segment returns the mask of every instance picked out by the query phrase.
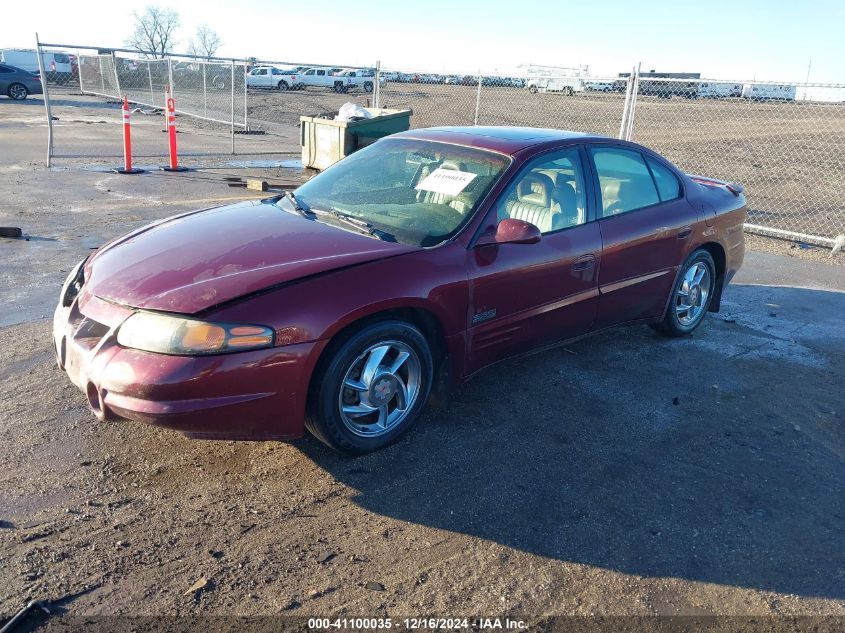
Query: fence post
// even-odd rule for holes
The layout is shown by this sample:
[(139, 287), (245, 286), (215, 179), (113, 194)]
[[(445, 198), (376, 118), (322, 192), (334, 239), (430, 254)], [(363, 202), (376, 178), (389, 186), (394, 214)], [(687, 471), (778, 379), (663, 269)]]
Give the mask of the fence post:
[(245, 67), (243, 72), (244, 78), (244, 132), (248, 132), (248, 123), (247, 119), (248, 109), (248, 85), (246, 79), (246, 72)]
[(638, 95), (639, 83), (639, 77), (641, 65), (640, 62), (634, 71), (634, 77), (631, 104), (627, 124), (627, 129), (625, 139), (626, 140), (630, 141), (632, 137)]
[(52, 165), (53, 147), (53, 132), (51, 108), (47, 78), (43, 60), (43, 55), (37, 31), (35, 35), (36, 43), (37, 58), (39, 70), (42, 80), (42, 85), (47, 121), (47, 129), (48, 133), (47, 144), (47, 166), (49, 169)]
[(153, 87), (153, 83), (151, 71), (151, 64), (148, 60), (146, 62), (148, 73), (149, 84), (150, 92), (150, 106), (155, 108), (155, 96)]
[(101, 95), (105, 95), (104, 73), (103, 72), (103, 64), (102, 62), (103, 56), (98, 54), (97, 59), (98, 57), (99, 73), (101, 80)]
[(202, 67), (203, 90), (203, 94), (204, 116), (208, 117), (207, 116), (207, 96), (206, 73), (206, 63), (201, 63)]
[(116, 53), (112, 50), (111, 55), (113, 66), (113, 70), (115, 78), (116, 86), (116, 94), (115, 96), (119, 99), (121, 96), (121, 92), (119, 75), (118, 71)]
[(235, 154), (235, 97), (234, 85), (235, 69), (235, 62), (233, 58), (231, 61), (231, 78), (230, 82), (231, 94), (231, 107), (230, 111), (231, 119), (231, 154)]
[(376, 60), (374, 83), (373, 108), (380, 108), (380, 60)]
[(631, 95), (634, 77), (633, 68), (626, 84), (626, 94), (625, 99), (618, 137), (620, 140), (624, 140), (627, 132), (627, 123), (630, 106)]
[(480, 104), (482, 81), (482, 76), (480, 70), (479, 70), (477, 90), (475, 111), (474, 120), (474, 125), (478, 126), (479, 116)]
[(168, 83), (170, 94), (172, 95), (175, 93), (174, 88), (173, 77), (172, 58), (168, 56), (167, 58), (168, 76)]

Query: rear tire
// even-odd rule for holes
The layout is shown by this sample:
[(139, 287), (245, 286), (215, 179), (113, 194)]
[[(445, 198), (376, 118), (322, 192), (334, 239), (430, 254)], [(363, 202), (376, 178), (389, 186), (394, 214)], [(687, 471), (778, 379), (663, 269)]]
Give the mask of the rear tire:
[(359, 455), (380, 449), (396, 441), (413, 426), (428, 400), (433, 379), (433, 359), (428, 341), (418, 329), (407, 322), (391, 320), (372, 323), (327, 349), (315, 371), (310, 390), (305, 424), (307, 429), (318, 439), (334, 450), (351, 455)]
[(373, 83), (368, 81), (364, 82), (363, 87), (364, 91), (369, 93), (373, 91)]
[(280, 91), (287, 91), (289, 88), (288, 84), (283, 80), (280, 80), (276, 88)]
[(691, 334), (701, 323), (709, 308), (716, 286), (715, 262), (709, 252), (702, 248), (693, 252), (684, 263), (673, 288), (666, 313), (662, 321), (652, 325), (653, 329), (666, 336), (679, 337)]
[(28, 90), (24, 84), (18, 83), (12, 83), (7, 90), (7, 94), (11, 99), (16, 100), (25, 100), (29, 94)]

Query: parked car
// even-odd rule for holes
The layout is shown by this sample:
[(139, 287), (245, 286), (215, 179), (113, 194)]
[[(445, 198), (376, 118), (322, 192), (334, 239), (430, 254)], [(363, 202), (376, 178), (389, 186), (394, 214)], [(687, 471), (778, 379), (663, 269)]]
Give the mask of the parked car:
[(251, 70), (246, 76), (247, 86), (251, 88), (258, 88), (282, 90), (288, 90), (295, 86), (298, 82), (297, 75), (285, 71), (271, 66), (259, 66)]
[(614, 325), (648, 323), (669, 336), (686, 336), (698, 327), (708, 311), (718, 311), (723, 291), (743, 262), (746, 207), (742, 186), (685, 174), (655, 152), (631, 142), (553, 130), (469, 127), (420, 129), (388, 136), (340, 161), (292, 192), (268, 199), (185, 213), (138, 229), (107, 244), (74, 267), (62, 288), (52, 327), (58, 363), (84, 394), (100, 419), (126, 418), (174, 429), (194, 438), (282, 440), (301, 436), (306, 428), (332, 448), (355, 455), (378, 449), (401, 437), (416, 422), (433, 389), (448, 389), (501, 359), (556, 345)]
[(18, 67), (0, 64), (0, 94), (3, 94), (14, 100), (25, 100), (29, 94), (42, 94), (43, 92), (40, 75)]
[(614, 81), (586, 81), (584, 84), (585, 91), (592, 92), (610, 92), (614, 90)]
[[(65, 84), (74, 76), (70, 56), (62, 52), (42, 52), (42, 56), (46, 78), (49, 83)], [(40, 73), (37, 51), (28, 49), (0, 49), (0, 63), (19, 68), (34, 73)]]

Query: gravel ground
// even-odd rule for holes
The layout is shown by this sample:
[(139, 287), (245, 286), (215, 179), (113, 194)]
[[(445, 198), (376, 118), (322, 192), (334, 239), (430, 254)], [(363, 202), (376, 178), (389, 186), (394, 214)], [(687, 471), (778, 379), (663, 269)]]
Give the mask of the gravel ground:
[[(339, 457), (309, 438), (289, 444), (190, 441), (175, 433), (127, 422), (99, 423), (88, 413), (84, 397), (54, 365), (48, 317), (65, 272), (91, 248), (136, 226), (180, 211), (250, 196), (220, 180), (231, 171), (174, 175), (155, 172), (131, 178), (91, 171), (28, 169), (28, 125), (0, 129), (15, 153), (0, 155), (0, 224), (22, 226), (30, 240), (0, 240), (0, 391), (0, 622), (33, 598), (49, 602), (57, 615), (27, 618), (22, 631), (99, 615), (268, 615), (323, 616), (509, 615), (535, 621), (546, 615), (833, 615), (845, 617), (845, 577), (843, 381), (845, 377), (845, 270), (825, 257), (812, 262), (751, 249), (741, 274), (726, 293), (723, 309), (687, 340), (665, 340), (643, 326), (611, 331), (560, 349), (496, 365), (469, 382), (444, 409), (430, 409), (413, 432), (391, 448), (356, 460)], [(280, 182), (302, 177), (297, 171), (267, 170)]]

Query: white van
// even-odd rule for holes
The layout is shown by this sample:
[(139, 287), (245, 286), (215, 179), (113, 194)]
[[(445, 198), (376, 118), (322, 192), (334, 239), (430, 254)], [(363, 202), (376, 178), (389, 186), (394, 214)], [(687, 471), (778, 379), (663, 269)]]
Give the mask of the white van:
[[(65, 84), (72, 78), (72, 67), (70, 55), (60, 52), (42, 52), (42, 56), (47, 80), (52, 83)], [(0, 49), (0, 63), (14, 66), (35, 73), (39, 72), (38, 60), (36, 51), (31, 49)]]

